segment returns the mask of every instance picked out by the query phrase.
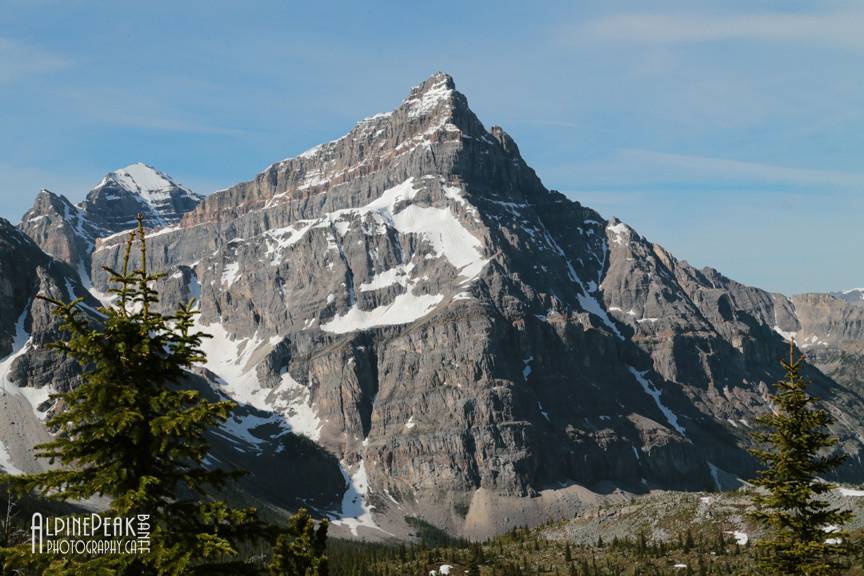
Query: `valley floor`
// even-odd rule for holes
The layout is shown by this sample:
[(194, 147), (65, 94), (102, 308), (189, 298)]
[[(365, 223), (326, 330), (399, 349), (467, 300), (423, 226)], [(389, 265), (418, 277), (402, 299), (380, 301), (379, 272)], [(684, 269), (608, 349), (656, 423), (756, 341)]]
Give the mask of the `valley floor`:
[[(757, 552), (753, 544), (760, 536), (760, 531), (750, 524), (746, 516), (750, 498), (746, 491), (724, 493), (660, 493), (612, 504), (606, 504), (580, 514), (575, 518), (530, 529), (517, 529), (481, 544), (454, 540), (430, 527), (417, 522), (419, 544), (410, 546), (356, 543), (338, 540), (330, 541), (331, 574), (335, 576), (428, 576), (434, 575), (505, 576), (544, 574), (565, 576), (708, 575), (756, 575)], [(833, 501), (854, 511), (855, 517), (845, 528), (850, 536), (845, 553), (845, 565), (838, 575), (863, 576), (864, 570), (864, 492), (845, 488), (830, 495)]]

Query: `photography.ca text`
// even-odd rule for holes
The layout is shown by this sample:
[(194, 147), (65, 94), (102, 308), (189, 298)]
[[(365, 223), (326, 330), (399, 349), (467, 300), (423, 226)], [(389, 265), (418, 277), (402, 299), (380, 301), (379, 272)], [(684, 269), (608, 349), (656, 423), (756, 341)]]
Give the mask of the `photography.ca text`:
[(46, 517), (38, 512), (33, 514), (31, 522), (31, 551), (35, 554), (86, 554), (90, 555), (109, 554), (139, 554), (148, 553), (150, 549), (150, 530), (149, 515), (140, 514), (133, 517), (113, 517), (94, 514), (69, 517)]

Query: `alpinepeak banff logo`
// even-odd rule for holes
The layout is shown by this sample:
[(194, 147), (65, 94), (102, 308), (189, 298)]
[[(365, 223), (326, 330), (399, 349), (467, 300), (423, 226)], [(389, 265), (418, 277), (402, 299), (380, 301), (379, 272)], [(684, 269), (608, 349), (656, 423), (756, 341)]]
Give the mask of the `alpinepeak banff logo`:
[(31, 524), (31, 534), (32, 538), (31, 551), (35, 554), (85, 554), (90, 555), (113, 554), (143, 554), (150, 552), (150, 530), (149, 515), (140, 514), (133, 517), (113, 517), (94, 514), (70, 517), (46, 517), (37, 512), (33, 514)]

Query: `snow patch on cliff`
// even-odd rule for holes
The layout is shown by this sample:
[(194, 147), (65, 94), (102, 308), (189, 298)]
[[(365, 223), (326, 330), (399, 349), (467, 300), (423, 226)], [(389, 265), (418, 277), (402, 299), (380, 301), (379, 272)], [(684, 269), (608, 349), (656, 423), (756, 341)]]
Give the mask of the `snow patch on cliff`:
[(12, 351), (6, 356), (0, 360), (0, 394), (11, 394), (22, 396), (30, 406), (36, 418), (44, 421), (47, 416), (46, 411), (40, 411), (39, 407), (47, 402), (53, 391), (49, 386), (38, 388), (24, 386), (20, 387), (11, 381), (10, 376), (12, 366), (16, 359), (26, 353), (32, 347), (32, 340), (25, 327), (26, 319), (30, 311), (30, 303), (29, 301), (16, 322), (12, 345)]
[(864, 490), (848, 488), (844, 487), (839, 487), (838, 491), (842, 496), (851, 497), (864, 497)]
[(286, 369), (282, 374), (280, 385), (272, 392), (270, 404), (272, 408), (278, 410), (291, 427), (292, 432), (303, 435), (315, 441), (319, 440), (322, 423), (313, 405), (309, 388), (296, 381)]
[(607, 235), (611, 234), (610, 240), (617, 245), (625, 245), (629, 242), (631, 230), (627, 225), (621, 222), (614, 224), (607, 225)]
[[(255, 357), (263, 359), (263, 351), (271, 349), (278, 339), (264, 340), (255, 335), (251, 338), (236, 339), (219, 323), (205, 325), (198, 325), (197, 329), (213, 336), (202, 340), (201, 348), (207, 357), (206, 368), (219, 377), (221, 390), (235, 400), (263, 410), (271, 410), (265, 399), (270, 391), (261, 387), (255, 370)], [(262, 354), (256, 354), (260, 350)]]
[(779, 326), (775, 325), (773, 328), (774, 331), (786, 340), (792, 340), (796, 338), (798, 333), (797, 331), (786, 331), (782, 330)]
[(679, 423), (677, 415), (662, 402), (661, 391), (655, 388), (653, 384), (645, 377), (648, 371), (639, 371), (632, 367), (627, 367), (630, 372), (639, 383), (647, 394), (652, 397), (659, 410), (663, 413), (668, 423), (680, 434), (686, 437), (686, 431)]
[(340, 334), (382, 326), (407, 324), (419, 319), (431, 312), (443, 299), (443, 295), (439, 294), (431, 295), (416, 295), (411, 291), (398, 295), (390, 304), (377, 307), (370, 310), (361, 310), (356, 304), (343, 315), (337, 316), (328, 322), (321, 325), (321, 329), (327, 332)]
[(342, 500), (340, 512), (328, 514), (332, 524), (346, 526), (354, 536), (358, 536), (359, 528), (364, 527), (386, 532), (376, 525), (372, 515), (373, 506), (368, 504), (369, 485), (365, 463), (362, 459), (350, 476), (344, 462), (339, 466), (346, 483), (346, 489)]

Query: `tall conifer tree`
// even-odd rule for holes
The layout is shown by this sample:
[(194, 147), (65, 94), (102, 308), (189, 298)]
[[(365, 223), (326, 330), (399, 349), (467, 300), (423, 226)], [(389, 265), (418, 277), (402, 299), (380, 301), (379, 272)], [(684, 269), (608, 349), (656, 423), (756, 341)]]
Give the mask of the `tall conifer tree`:
[(807, 382), (801, 374), (802, 357), (796, 359), (794, 341), (790, 345), (790, 361), (780, 361), (786, 372), (785, 378), (776, 384), (776, 392), (771, 398), (773, 412), (758, 419), (766, 429), (753, 434), (761, 446), (750, 451), (766, 465), (753, 482), (760, 490), (753, 498), (758, 510), (752, 515), (766, 527), (769, 536), (757, 543), (764, 574), (788, 576), (826, 576), (834, 573), (838, 560), (842, 557), (845, 534), (839, 529), (852, 517), (850, 512), (832, 507), (821, 497), (833, 489), (833, 485), (820, 479), (843, 462), (843, 456), (828, 452), (838, 441), (827, 429), (832, 420), (830, 414), (816, 405), (816, 399), (807, 392)]
[(269, 576), (328, 576), (328, 563), (326, 555), (326, 537), (328, 526), (327, 520), (322, 521), (317, 527), (307, 510), (301, 509), (291, 517), (286, 531), (279, 535), (274, 546), (271, 561), (269, 567)]
[[(119, 575), (241, 574), (251, 572), (252, 567), (237, 560), (239, 540), (261, 534), (253, 510), (238, 510), (211, 496), (232, 474), (203, 467), (208, 448), (205, 432), (226, 420), (234, 405), (231, 401), (208, 401), (199, 392), (184, 386), (190, 367), (205, 360), (199, 345), (206, 335), (194, 329), (195, 311), (191, 302), (180, 306), (172, 316), (153, 311), (159, 296), (151, 285), (163, 275), (148, 273), (145, 233), (140, 215), (137, 230), (129, 235), (120, 272), (106, 267), (113, 285), (114, 303), (100, 308), (101, 317), (97, 322), (83, 317), (78, 307), (80, 299), (67, 303), (51, 300), (69, 338), (59, 342), (54, 347), (78, 360), (84, 369), (82, 384), (56, 397), (61, 408), (47, 422), (57, 432), (55, 440), (38, 447), (37, 455), (62, 465), (55, 470), (11, 478), (16, 488), (59, 500), (81, 500), (105, 496), (110, 502), (107, 514), (124, 517), (146, 515), (152, 528), (150, 553), (130, 555), (31, 557), (28, 545), (6, 562), (34, 564), (52, 575), (114, 574)], [(138, 266), (130, 272), (130, 260), (136, 240), (141, 251)]]

